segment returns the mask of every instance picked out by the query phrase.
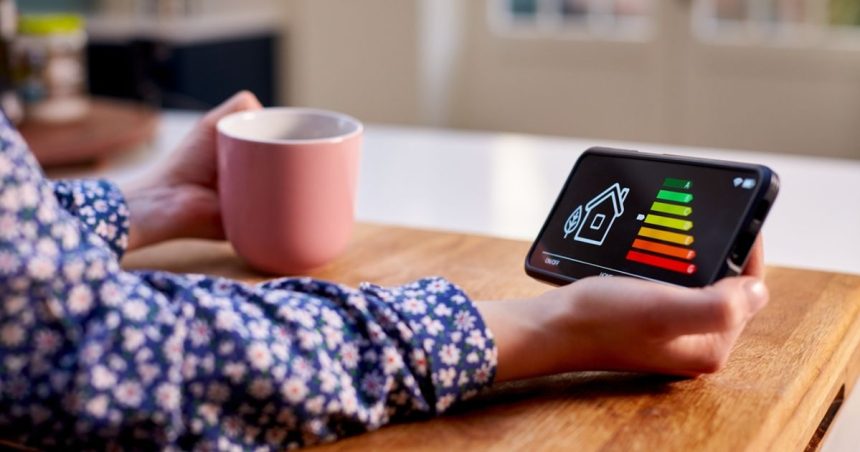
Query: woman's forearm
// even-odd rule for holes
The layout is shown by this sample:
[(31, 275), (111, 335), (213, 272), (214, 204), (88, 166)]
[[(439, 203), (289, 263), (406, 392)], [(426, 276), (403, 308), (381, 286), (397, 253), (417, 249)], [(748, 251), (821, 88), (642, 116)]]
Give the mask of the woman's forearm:
[(476, 303), (488, 327), (494, 334), (498, 351), (497, 382), (508, 381), (589, 368), (590, 361), (588, 354), (589, 344), (587, 338), (576, 339), (585, 328), (577, 326), (575, 317), (568, 312), (570, 308), (568, 300), (558, 300), (551, 297), (542, 296), (533, 299), (519, 300), (485, 301)]

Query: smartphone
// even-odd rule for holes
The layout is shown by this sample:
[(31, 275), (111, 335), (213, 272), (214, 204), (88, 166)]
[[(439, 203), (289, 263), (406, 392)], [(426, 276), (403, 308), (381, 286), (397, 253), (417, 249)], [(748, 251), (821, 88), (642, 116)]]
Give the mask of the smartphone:
[(779, 191), (779, 176), (766, 166), (605, 148), (590, 148), (578, 159), (526, 259), (526, 272), (536, 279), (560, 285), (591, 276), (627, 276), (688, 287), (702, 287), (713, 283), (724, 277), (740, 274), (756, 238)]

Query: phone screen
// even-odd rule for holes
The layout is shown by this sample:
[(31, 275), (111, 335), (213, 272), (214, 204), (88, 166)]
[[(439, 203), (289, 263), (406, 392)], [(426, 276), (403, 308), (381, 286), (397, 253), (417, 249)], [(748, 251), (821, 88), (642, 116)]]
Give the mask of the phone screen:
[(714, 282), (759, 191), (762, 175), (753, 167), (727, 167), (663, 161), (644, 158), (587, 153), (579, 161), (529, 257), (529, 263), (533, 268), (577, 279), (597, 275), (611, 276), (622, 275), (692, 287), (703, 286)]

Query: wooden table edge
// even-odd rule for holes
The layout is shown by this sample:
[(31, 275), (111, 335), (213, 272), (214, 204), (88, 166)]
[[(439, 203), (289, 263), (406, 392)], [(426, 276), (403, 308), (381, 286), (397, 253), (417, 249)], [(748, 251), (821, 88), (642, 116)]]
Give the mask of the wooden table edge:
[[(831, 430), (834, 418), (838, 417), (842, 402), (851, 394), (860, 374), (860, 365), (851, 366), (852, 362), (856, 363), (860, 357), (860, 317), (858, 315), (846, 330), (836, 351), (822, 368), (818, 369), (816, 381), (799, 400), (793, 412), (785, 423), (781, 434), (772, 429), (762, 429), (762, 431), (771, 431), (776, 436), (751, 443), (749, 450), (804, 450), (809, 451), (818, 450)], [(751, 447), (763, 443), (770, 443), (765, 447)], [(831, 408), (835, 408), (836, 412), (831, 412)]]

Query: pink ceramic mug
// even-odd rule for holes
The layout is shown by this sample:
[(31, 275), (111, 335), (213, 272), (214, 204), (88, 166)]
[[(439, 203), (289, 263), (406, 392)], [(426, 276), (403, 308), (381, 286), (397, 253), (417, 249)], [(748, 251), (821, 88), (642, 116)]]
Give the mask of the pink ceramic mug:
[(280, 274), (296, 274), (326, 264), (343, 252), (351, 236), (354, 219), (354, 206), (363, 126), (358, 120), (343, 114), (322, 110), (299, 108), (271, 108), (261, 110), (235, 113), (221, 119), (217, 124), (219, 187), (222, 220), (227, 237), (239, 255), (252, 266), (263, 271)]

